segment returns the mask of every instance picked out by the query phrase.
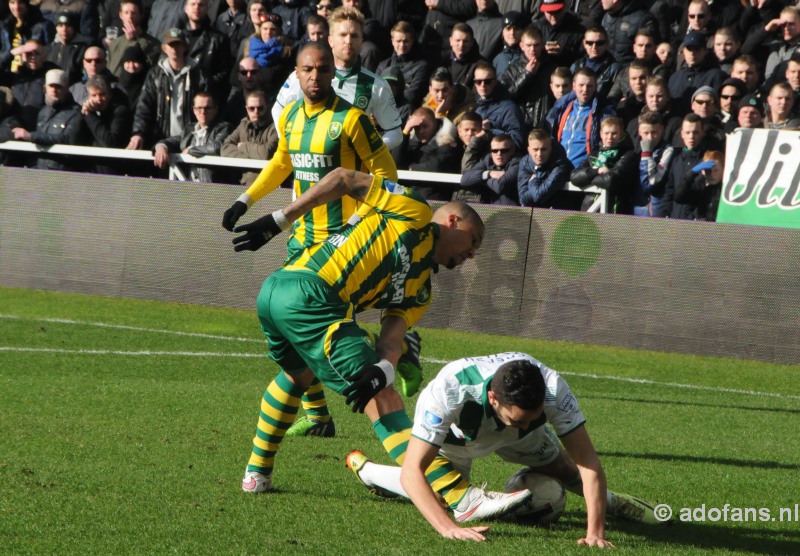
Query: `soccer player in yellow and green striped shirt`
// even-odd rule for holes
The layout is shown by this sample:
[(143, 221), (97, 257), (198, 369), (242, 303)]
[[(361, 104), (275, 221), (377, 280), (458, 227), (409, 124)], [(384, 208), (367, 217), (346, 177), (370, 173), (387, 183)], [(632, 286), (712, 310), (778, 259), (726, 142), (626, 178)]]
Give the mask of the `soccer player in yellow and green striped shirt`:
[[(343, 230), (308, 248), (265, 280), (257, 302), (260, 324), (269, 344), (269, 356), (283, 369), (265, 391), (252, 451), (242, 483), (243, 491), (253, 493), (270, 491), (275, 457), (285, 432), (294, 419), (303, 390), (316, 377), (334, 391), (344, 394), (354, 409), (366, 413), (385, 449), (401, 465), (404, 459), (410, 436), (411, 423), (398, 393), (391, 386), (406, 330), (421, 318), (431, 303), (430, 272), (441, 264), (452, 270), (474, 255), (483, 241), (484, 227), (479, 215), (468, 205), (454, 200), (434, 212), (417, 192), (380, 177), (338, 169), (285, 208), (236, 229), (246, 234), (233, 240), (239, 249), (256, 249), (311, 209), (346, 194), (364, 202), (364, 206)], [(446, 501), (461, 521), (495, 516), (509, 509), (510, 503), (522, 503), (530, 492), (487, 496), (467, 483), (443, 457), (435, 457), (424, 474), (434, 490)], [(431, 491), (430, 497), (411, 499), (438, 532), (448, 538), (482, 540), (484, 527), (459, 527), (445, 512)], [(373, 346), (356, 322), (355, 317), (358, 308), (383, 308), (379, 346)], [(494, 507), (494, 512), (475, 512), (483, 504)], [(505, 496), (510, 502), (500, 506), (495, 500)]]
[[(254, 182), (226, 213), (223, 219), (223, 226), (230, 231), (251, 205), (275, 189), (294, 171), (293, 193), (297, 198), (335, 168), (357, 169), (393, 180), (397, 180), (397, 169), (391, 154), (367, 115), (335, 94), (332, 84), (335, 68), (332, 55), (326, 47), (312, 43), (302, 48), (298, 54), (296, 72), (304, 97), (287, 104), (277, 123), (280, 137), (276, 153)], [(325, 239), (344, 225), (357, 208), (357, 201), (349, 197), (332, 201), (314, 209), (296, 222), (288, 244), (288, 260), (292, 259), (305, 248)], [(334, 428), (321, 384), (315, 381), (304, 395), (303, 404), (308, 418), (297, 423), (290, 435), (312, 435), (333, 436)]]

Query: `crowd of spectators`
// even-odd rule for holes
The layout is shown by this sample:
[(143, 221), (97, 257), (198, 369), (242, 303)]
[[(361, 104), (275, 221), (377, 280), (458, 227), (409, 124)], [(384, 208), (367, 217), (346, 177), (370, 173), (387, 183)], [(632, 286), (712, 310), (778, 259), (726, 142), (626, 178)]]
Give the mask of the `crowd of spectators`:
[[(401, 121), (399, 129), (380, 129), (400, 169), (463, 175), (460, 184), (432, 183), (420, 190), (429, 199), (588, 210), (597, 200), (593, 193), (566, 191), (565, 184), (607, 190), (610, 210), (628, 214), (714, 220), (718, 203), (726, 138), (737, 128), (800, 129), (800, 2), (781, 0), (342, 0), (224, 0), (8, 0), (0, 9), (0, 141), (30, 141), (41, 145), (64, 144), (152, 151), (155, 163), (144, 170), (119, 161), (0, 151), (0, 164), (123, 174), (135, 172), (162, 176), (170, 153), (268, 159), (279, 140), (273, 123), (276, 99), (291, 80), (296, 50), (309, 41), (329, 43), (329, 18), (334, 10), (356, 8), (364, 14), (362, 33), (351, 45), (358, 57), (338, 69), (344, 73), (363, 68), (392, 93), (398, 114), (369, 113), (376, 123)], [(195, 180), (251, 184), (255, 173), (192, 168), (188, 174)]]

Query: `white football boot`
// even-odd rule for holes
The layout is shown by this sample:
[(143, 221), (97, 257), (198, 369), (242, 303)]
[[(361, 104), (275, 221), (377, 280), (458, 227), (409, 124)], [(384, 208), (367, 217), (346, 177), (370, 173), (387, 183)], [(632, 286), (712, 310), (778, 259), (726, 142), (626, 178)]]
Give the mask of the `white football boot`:
[(457, 522), (464, 522), (495, 519), (504, 515), (523, 504), (532, 497), (532, 493), (528, 490), (522, 490), (510, 493), (505, 493), (489, 491), (471, 485), (454, 511), (454, 517)]
[(273, 490), (271, 474), (269, 475), (265, 475), (261, 473), (248, 471), (246, 469), (242, 482), (242, 488), (243, 492), (255, 494), (267, 492)]

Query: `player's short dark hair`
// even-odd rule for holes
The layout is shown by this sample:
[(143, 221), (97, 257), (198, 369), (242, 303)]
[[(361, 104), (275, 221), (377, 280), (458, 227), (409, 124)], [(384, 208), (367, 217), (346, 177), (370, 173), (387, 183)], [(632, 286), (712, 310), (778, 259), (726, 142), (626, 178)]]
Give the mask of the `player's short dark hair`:
[(601, 26), (593, 26), (586, 29), (584, 33), (584, 38), (586, 34), (591, 33), (599, 34), (607, 40), (608, 38), (608, 33), (606, 29)]
[(537, 410), (543, 405), (545, 393), (545, 384), (541, 371), (538, 366), (526, 359), (519, 359), (504, 363), (497, 370), (490, 383), (490, 388), (498, 402), (502, 405), (513, 405), (525, 410)]
[(700, 124), (701, 127), (705, 127), (704, 120), (700, 116), (693, 112), (684, 116), (682, 120), (682, 126), (684, 122), (685, 123)]
[(493, 65), (489, 62), (484, 60), (479, 60), (475, 65), (473, 69), (472, 76), (474, 77), (476, 71), (480, 70), (486, 72), (490, 73), (494, 76), (497, 77), (497, 72)]
[(309, 42), (302, 46), (297, 53), (296, 60), (299, 61), (301, 56), (306, 50), (310, 49), (314, 49), (324, 54), (324, 55), (330, 62), (332, 64), (334, 63), (332, 51), (328, 45), (320, 42)]

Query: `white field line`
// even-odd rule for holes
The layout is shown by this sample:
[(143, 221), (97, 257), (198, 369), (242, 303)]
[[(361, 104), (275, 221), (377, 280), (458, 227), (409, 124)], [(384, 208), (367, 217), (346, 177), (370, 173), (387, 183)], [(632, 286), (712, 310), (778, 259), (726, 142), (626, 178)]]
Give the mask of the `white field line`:
[[(76, 350), (45, 348), (30, 348), (6, 346), (0, 346), (0, 352), (33, 352), (87, 355), (155, 356), (221, 357), (236, 357), (245, 358), (264, 357), (263, 353), (185, 352), (179, 351), (129, 351), (107, 350)], [(648, 385), (752, 396), (782, 399), (800, 400), (800, 395), (794, 395), (719, 387), (670, 382), (662, 382), (646, 379), (587, 373), (567, 372), (558, 371), (561, 375)], [(31, 318), (12, 315), (0, 314), (0, 318), (36, 321), (138, 331), (241, 342), (264, 343), (264, 340), (159, 329), (66, 319), (46, 318)], [(421, 361), (437, 364), (447, 364), (448, 360), (421, 357)]]

